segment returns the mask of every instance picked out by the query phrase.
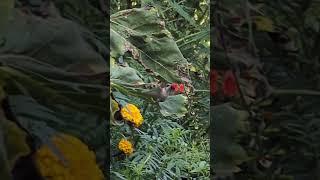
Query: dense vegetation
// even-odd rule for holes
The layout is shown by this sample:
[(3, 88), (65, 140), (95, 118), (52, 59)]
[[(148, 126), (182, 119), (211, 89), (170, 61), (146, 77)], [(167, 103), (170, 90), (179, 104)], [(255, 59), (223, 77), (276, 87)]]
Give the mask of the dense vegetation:
[(209, 64), (209, 6), (207, 1), (168, 1), (113, 1), (111, 5), (111, 67), (111, 75), (112, 107), (111, 111), (114, 112), (114, 120), (111, 127), (111, 168), (112, 178), (131, 179), (147, 179), (151, 177), (158, 179), (209, 179), (209, 139), (207, 129), (209, 125), (209, 88), (208, 84)]
[(319, 66), (319, 19), (319, 2), (314, 0), (302, 1), (298, 0), (288, 1), (262, 1), (230, 0), (222, 1), (214, 0), (213, 4), (214, 20), (214, 33), (212, 37), (214, 41), (213, 59), (213, 68), (211, 72), (212, 108), (211, 106), (212, 136), (213, 143), (211, 149), (214, 157), (212, 167), (216, 177), (231, 176), (235, 179), (270, 179), (274, 180), (287, 179), (319, 179), (319, 154), (320, 142), (319, 130), (320, 126), (319, 115), (319, 105), (320, 101), (319, 84), (320, 71)]
[[(106, 1), (94, 0), (6, 0), (0, 2), (0, 96), (1, 100), (0, 123), (0, 179), (68, 179), (87, 180), (104, 179), (111, 174), (111, 179), (149, 179), (153, 177), (160, 179), (209, 179), (209, 141), (207, 129), (209, 125), (209, 88), (208, 84), (209, 64), (209, 7), (207, 1), (111, 1), (109, 10)], [(108, 148), (107, 130), (109, 121), (111, 140)], [(105, 86), (110, 78), (110, 88)], [(105, 104), (110, 98), (110, 108)], [(111, 167), (106, 166), (111, 157)], [(106, 118), (108, 110), (111, 115)], [(109, 159), (109, 149), (112, 155)]]
[[(106, 95), (107, 89), (105, 85), (108, 50), (107, 41), (95, 34), (91, 26), (87, 24), (87, 16), (98, 13), (95, 18), (103, 21), (103, 13), (93, 5), (89, 5), (89, 1), (38, 1), (21, 1), (7, 0), (0, 2), (1, 24), (0, 63), (0, 96), (1, 100), (0, 117), (0, 176), (2, 180), (17, 179), (86, 179), (103, 179), (108, 169), (105, 165), (108, 155), (106, 149), (106, 127), (107, 122)], [(89, 8), (82, 8), (83, 3), (87, 3)], [(90, 20), (91, 24), (96, 21)]]
[[(111, 0), (109, 4), (100, 0), (1, 0), (0, 8), (0, 178), (5, 180), (40, 179), (103, 179), (109, 176), (113, 179), (176, 179), (209, 179), (209, 131), (211, 144), (212, 175), (216, 178), (231, 177), (235, 179), (273, 179), (319, 179), (320, 117), (319, 111), (320, 79), (319, 53), (320, 37), (320, 6), (317, 0), (288, 0), (276, 1), (254, 0), (211, 0), (212, 10), (207, 0)], [(213, 59), (209, 61), (210, 39)], [(209, 107), (209, 89), (211, 94), (211, 106)], [(107, 137), (110, 129), (110, 147)], [(210, 10), (212, 27), (210, 32)], [(110, 87), (106, 86), (109, 79)]]

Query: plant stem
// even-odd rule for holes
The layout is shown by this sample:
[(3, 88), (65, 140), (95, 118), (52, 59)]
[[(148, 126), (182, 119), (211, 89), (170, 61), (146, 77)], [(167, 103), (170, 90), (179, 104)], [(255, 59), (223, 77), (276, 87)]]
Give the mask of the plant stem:
[(305, 95), (316, 96), (320, 96), (320, 91), (311, 90), (307, 90), (303, 89), (302, 90), (292, 89), (274, 89), (272, 93), (275, 95)]
[(210, 92), (210, 90), (194, 90), (194, 92)]

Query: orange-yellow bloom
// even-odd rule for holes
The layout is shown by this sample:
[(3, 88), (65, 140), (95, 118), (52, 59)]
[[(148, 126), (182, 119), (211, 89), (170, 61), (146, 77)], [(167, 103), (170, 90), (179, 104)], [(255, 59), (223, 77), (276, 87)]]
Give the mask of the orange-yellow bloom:
[(125, 139), (121, 139), (118, 145), (119, 150), (120, 150), (126, 154), (127, 155), (129, 155), (133, 153), (133, 147), (130, 141), (129, 141)]
[(124, 106), (121, 110), (121, 114), (124, 120), (128, 121), (134, 124), (135, 127), (140, 127), (143, 121), (143, 118), (140, 112), (140, 111), (135, 105), (131, 104), (128, 104)]
[(34, 158), (36, 165), (40, 173), (45, 179), (50, 180), (58, 180), (62, 179), (69, 180), (103, 180), (104, 176), (96, 163), (95, 155), (94, 152), (90, 151), (86, 145), (80, 140), (72, 136), (63, 134), (52, 138), (53, 143), (61, 154), (62, 157), (65, 162), (62, 162), (61, 156), (60, 159), (46, 144), (39, 149), (37, 151)]

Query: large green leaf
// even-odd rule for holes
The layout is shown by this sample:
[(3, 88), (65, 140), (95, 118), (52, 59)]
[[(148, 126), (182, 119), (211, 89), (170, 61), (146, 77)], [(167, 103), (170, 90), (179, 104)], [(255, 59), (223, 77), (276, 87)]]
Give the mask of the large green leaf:
[[(2, 65), (0, 69), (0, 80), (6, 83), (6, 92), (8, 95), (9, 108), (14, 118), (22, 128), (32, 136), (33, 143), (37, 144), (46, 143), (51, 147), (54, 152), (59, 153), (50, 141), (50, 137), (57, 132), (62, 132), (73, 135), (81, 139), (92, 148), (98, 152), (97, 157), (101, 164), (106, 159), (105, 148), (105, 143), (106, 135), (105, 131), (107, 122), (105, 118), (107, 109), (103, 107), (108, 92), (106, 86), (103, 86), (106, 77), (107, 67), (107, 60), (105, 59), (108, 49), (93, 33), (76, 23), (59, 16), (49, 16), (45, 18), (28, 13), (23, 12), (18, 8), (13, 11), (13, 21), (9, 21), (7, 25), (8, 30), (2, 35), (6, 40), (4, 43), (0, 42), (0, 61)], [(11, 162), (1, 166), (1, 172), (10, 172)], [(4, 159), (11, 158), (11, 154), (0, 151), (0, 160)], [(0, 147), (6, 147), (3, 144), (5, 137), (0, 129)], [(100, 113), (90, 111), (92, 108), (98, 110)], [(14, 139), (9, 139), (8, 142), (17, 143)], [(0, 13), (2, 18), (2, 12), (6, 12), (1, 10)], [(6, 177), (1, 174), (1, 179)], [(10, 152), (15, 153), (14, 149)]]
[(235, 109), (228, 104), (224, 104), (220, 105), (214, 106), (211, 109), (211, 125), (212, 129), (211, 134), (213, 145), (212, 144), (214, 155), (214, 165), (213, 163), (214, 170), (217, 175), (229, 175), (240, 170), (237, 165), (248, 159), (246, 151), (237, 143), (235, 136), (241, 131), (246, 131), (246, 126), (245, 121), (249, 116), (248, 112)]
[(160, 108), (161, 108), (160, 111), (164, 116), (170, 116), (174, 117), (179, 118), (183, 117), (187, 112), (187, 109), (185, 108), (185, 104), (187, 100), (187, 99), (185, 96), (181, 95), (176, 95), (172, 96), (168, 96), (164, 102), (159, 102)]
[[(7, 93), (12, 93), (13, 89), (21, 93), (28, 94), (37, 99), (38, 101), (47, 103), (50, 100), (51, 104), (47, 104), (50, 106), (52, 103), (63, 104), (81, 110), (89, 110), (89, 107), (91, 110), (95, 109), (94, 112), (105, 112), (106, 110), (100, 106), (105, 103), (100, 92), (107, 88), (99, 88), (100, 90), (95, 92), (91, 88), (91, 93), (83, 93), (86, 92), (77, 86), (86, 85), (67, 81), (59, 81), (60, 83), (56, 84), (51, 82), (51, 83), (41, 81), (27, 74), (22, 73), (14, 69), (4, 66), (0, 68), (0, 77), (5, 79), (7, 83), (9, 88)], [(54, 86), (58, 86), (59, 84), (59, 89)], [(94, 89), (95, 86), (90, 86)], [(35, 88), (38, 91), (34, 91)]]
[[(82, 74), (94, 74), (106, 72), (107, 64), (103, 57), (107, 52), (107, 48), (102, 46), (101, 44), (96, 41), (92, 41), (92, 38), (86, 29), (71, 21), (61, 18), (43, 18), (31, 15), (27, 15), (15, 9), (13, 18), (15, 19), (8, 24), (8, 31), (5, 35), (6, 41), (3, 47), (0, 48), (0, 54), (23, 54), (30, 58), (24, 61), (31, 61), (30, 59), (36, 60), (53, 68), (60, 68), (60, 71), (64, 71)], [(95, 48), (99, 50), (97, 52)]]
[[(143, 84), (144, 83), (140, 76), (141, 76), (136, 69), (129, 67), (128, 65), (124, 66), (120, 66), (114, 63), (110, 67), (111, 70), (110, 75), (110, 80), (111, 82), (120, 83), (126, 83), (130, 84), (135, 85)], [(112, 57), (110, 61), (114, 61), (114, 59)]]
[(128, 51), (132, 53), (133, 57), (139, 61), (146, 69), (151, 71), (168, 82), (180, 82), (184, 80), (181, 76), (184, 72), (187, 65), (187, 61), (183, 56), (178, 48), (169, 31), (165, 27), (164, 23), (157, 15), (157, 11), (153, 8), (140, 8), (138, 9), (133, 9), (121, 11), (115, 14), (111, 15), (111, 38), (110, 42), (111, 46), (111, 55), (116, 58)]
[(1, 69), (1, 76), (5, 75), (14, 80), (9, 87), (12, 88), (12, 84), (15, 84), (21, 92), (28, 93), (39, 101), (55, 101), (59, 99), (63, 101), (68, 101), (72, 99), (78, 103), (79, 107), (85, 104), (93, 108), (97, 108), (101, 110), (103, 98), (102, 92), (106, 92), (107, 88), (103, 85), (103, 79), (95, 76), (106, 72), (107, 63), (103, 58), (107, 52), (107, 48), (98, 40), (93, 38), (94, 35), (84, 28), (69, 20), (59, 17), (49, 17), (45, 19), (40, 17), (27, 14), (15, 9), (13, 19), (8, 25), (9, 31), (5, 34), (6, 42), (0, 49), (0, 62), (5, 65)]

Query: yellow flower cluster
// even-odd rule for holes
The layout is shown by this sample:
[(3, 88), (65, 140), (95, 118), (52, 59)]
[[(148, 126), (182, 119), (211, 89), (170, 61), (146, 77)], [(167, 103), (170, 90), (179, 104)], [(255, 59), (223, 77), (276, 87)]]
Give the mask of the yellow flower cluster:
[(134, 124), (135, 127), (140, 127), (143, 121), (143, 118), (140, 112), (140, 111), (135, 105), (131, 104), (127, 104), (126, 106), (122, 107), (121, 112), (122, 117), (126, 120)]
[(131, 142), (125, 139), (121, 139), (118, 145), (119, 150), (120, 150), (126, 154), (127, 155), (129, 155), (133, 153), (133, 148)]
[(88, 148), (82, 141), (74, 137), (68, 135), (62, 134), (63, 135), (53, 137), (53, 143), (57, 148), (57, 150), (61, 153), (62, 157), (65, 161), (65, 163), (61, 161), (61, 158), (58, 158), (52, 151), (49, 147), (45, 145), (38, 149), (35, 155), (34, 159), (37, 167), (40, 173), (45, 179), (50, 180), (103, 180), (104, 176), (99, 168), (96, 163), (95, 154), (91, 151)]

